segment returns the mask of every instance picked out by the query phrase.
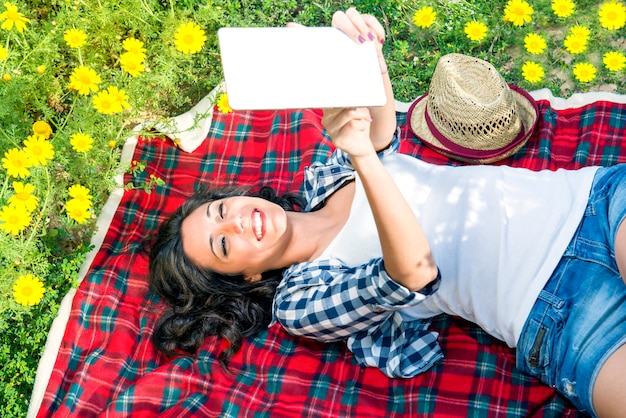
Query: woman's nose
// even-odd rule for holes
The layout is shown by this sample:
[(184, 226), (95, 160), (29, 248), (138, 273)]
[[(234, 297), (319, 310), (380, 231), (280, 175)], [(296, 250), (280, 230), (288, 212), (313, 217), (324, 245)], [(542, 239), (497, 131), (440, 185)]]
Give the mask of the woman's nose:
[(224, 232), (238, 233), (242, 233), (244, 229), (241, 215), (236, 215), (234, 216), (230, 216), (223, 220), (220, 225)]

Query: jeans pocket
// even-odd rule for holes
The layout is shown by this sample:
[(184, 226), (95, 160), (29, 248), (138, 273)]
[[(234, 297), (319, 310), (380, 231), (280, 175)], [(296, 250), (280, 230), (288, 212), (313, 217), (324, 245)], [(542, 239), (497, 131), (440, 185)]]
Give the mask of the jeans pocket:
[(541, 380), (545, 383), (552, 386), (556, 383), (554, 382), (557, 365), (553, 353), (554, 341), (558, 332), (559, 323), (549, 316), (544, 316), (542, 322), (532, 318), (527, 321), (518, 344), (517, 367), (521, 370)]

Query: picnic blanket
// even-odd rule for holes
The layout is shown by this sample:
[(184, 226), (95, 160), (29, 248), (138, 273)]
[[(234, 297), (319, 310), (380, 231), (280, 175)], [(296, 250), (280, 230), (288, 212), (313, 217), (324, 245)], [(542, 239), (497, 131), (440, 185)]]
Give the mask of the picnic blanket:
[[(214, 108), (201, 123), (202, 137), (178, 143), (168, 137), (147, 139), (133, 135), (126, 143), (122, 159), (146, 163), (145, 170), (123, 175), (122, 184), (133, 183), (136, 189), (114, 191), (99, 219), (99, 232), (94, 238), (95, 248), (83, 267), (84, 277), (79, 287), (67, 296), (52, 330), (40, 365), (28, 415), (41, 417), (94, 416), (146, 416), (297, 417), (532, 416), (539, 417), (578, 416), (572, 405), (546, 385), (515, 370), (514, 351), (463, 319), (442, 315), (432, 323), (446, 357), (429, 371), (411, 379), (389, 379), (377, 369), (359, 367), (343, 343), (324, 344), (290, 336), (276, 325), (246, 340), (225, 371), (215, 359), (225, 345), (219, 338), (209, 337), (196, 356), (167, 358), (156, 352), (150, 340), (161, 306), (157, 297), (147, 290), (147, 261), (141, 253), (141, 241), (201, 183), (209, 181), (213, 184), (273, 185), (279, 192), (300, 190), (305, 166), (325, 159), (333, 149), (320, 124), (321, 110), (235, 112), (223, 114)], [(578, 94), (567, 100), (553, 97), (547, 89), (532, 92), (540, 108), (539, 124), (523, 150), (499, 163), (536, 170), (615, 164), (626, 160), (626, 96), (607, 93)], [(401, 151), (434, 163), (458, 164), (426, 147), (410, 133), (405, 118), (409, 103), (396, 103), (401, 135)], [(154, 175), (166, 182), (147, 193), (140, 187)]]

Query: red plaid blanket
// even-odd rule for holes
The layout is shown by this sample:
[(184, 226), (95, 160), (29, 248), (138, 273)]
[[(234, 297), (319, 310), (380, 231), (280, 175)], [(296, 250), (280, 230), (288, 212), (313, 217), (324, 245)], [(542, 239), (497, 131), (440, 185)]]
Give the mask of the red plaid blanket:
[[(208, 338), (197, 357), (171, 359), (160, 356), (149, 341), (159, 310), (158, 299), (147, 292), (147, 263), (140, 253), (140, 243), (148, 231), (155, 231), (161, 220), (201, 183), (211, 180), (214, 184), (271, 184), (281, 191), (300, 189), (303, 168), (313, 161), (324, 160), (332, 149), (320, 125), (320, 111), (307, 111), (246, 112), (223, 115), (216, 111), (206, 141), (192, 153), (183, 152), (168, 139), (139, 140), (132, 159), (146, 163), (146, 169), (133, 177), (126, 175), (125, 181), (140, 185), (154, 175), (166, 181), (149, 194), (141, 190), (125, 191), (100, 248), (75, 296), (66, 330), (37, 416), (211, 416), (401, 417), (406, 416), (576, 416), (572, 407), (551, 389), (515, 370), (514, 352), (470, 323), (445, 315), (434, 322), (446, 358), (431, 370), (412, 379), (389, 379), (376, 369), (359, 367), (342, 343), (324, 344), (289, 336), (277, 325), (246, 341), (226, 372), (215, 360), (223, 345), (217, 338)], [(626, 104), (601, 101), (573, 109), (555, 110), (547, 100), (539, 100), (540, 122), (526, 147), (503, 163), (537, 169), (573, 168), (588, 165), (609, 165), (626, 160)], [(397, 113), (403, 140), (401, 151), (443, 165), (450, 161), (422, 145), (407, 129), (404, 112)]]

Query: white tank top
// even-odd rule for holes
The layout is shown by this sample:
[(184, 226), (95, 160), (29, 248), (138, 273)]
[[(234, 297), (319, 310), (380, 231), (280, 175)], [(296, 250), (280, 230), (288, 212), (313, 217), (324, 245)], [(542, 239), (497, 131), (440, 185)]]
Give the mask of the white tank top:
[[(578, 226), (586, 207), (596, 167), (588, 167), (577, 170), (538, 171), (500, 166), (484, 166), (454, 167), (433, 165), (403, 154), (391, 154), (382, 160), (417, 216), (425, 232), (442, 275), (440, 289), (420, 304), (403, 310), (401, 315), (406, 319), (427, 318), (443, 313), (459, 316), (476, 323), (491, 335), (515, 347), (523, 325), (539, 293), (552, 273)], [(357, 175), (355, 196), (347, 223), (319, 258), (339, 258), (349, 266), (356, 266), (383, 255), (374, 221), (361, 183)]]

